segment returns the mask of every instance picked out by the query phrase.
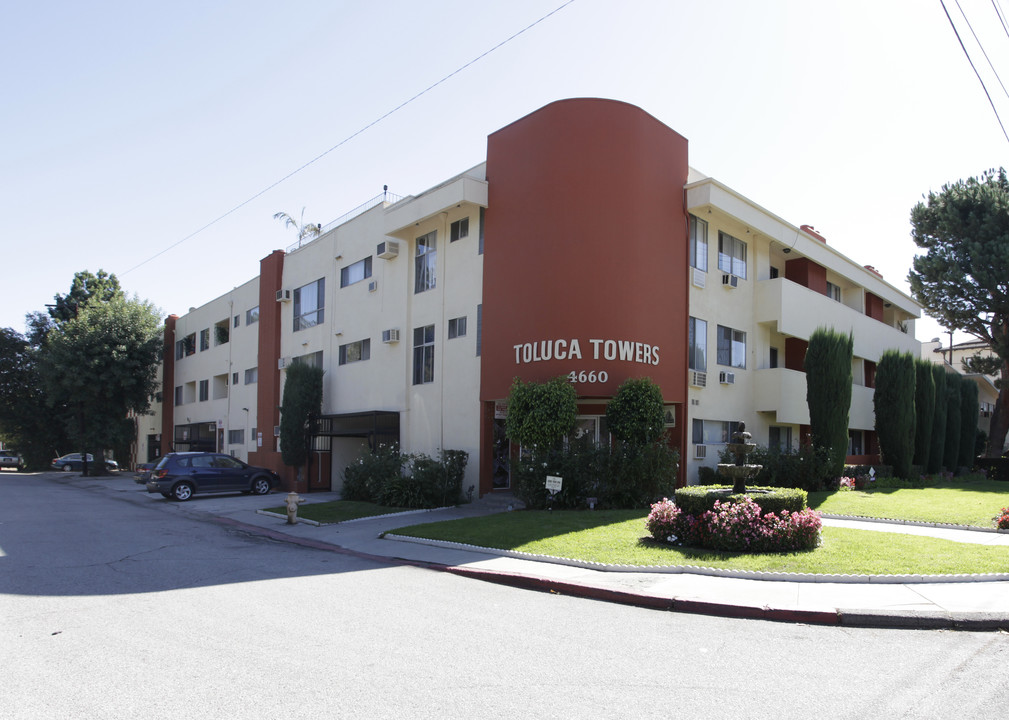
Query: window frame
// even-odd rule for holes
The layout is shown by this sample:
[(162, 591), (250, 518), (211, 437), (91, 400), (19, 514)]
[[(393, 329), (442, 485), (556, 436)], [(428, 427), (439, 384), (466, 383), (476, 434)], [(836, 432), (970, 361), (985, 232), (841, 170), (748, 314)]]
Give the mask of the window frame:
[(459, 240), (467, 238), (469, 235), (469, 216), (466, 216), (455, 221), (450, 224), (450, 242), (455, 242)]
[[(746, 332), (735, 329), (727, 326), (717, 325), (716, 336), (716, 365), (730, 367), (738, 369), (746, 369), (746, 355), (747, 349)], [(737, 365), (736, 356), (737, 349), (741, 351), (741, 362)], [(736, 346), (741, 344), (741, 349)], [(724, 338), (723, 334), (728, 334)], [(736, 337), (741, 336), (741, 340)]]
[(435, 326), (432, 324), (414, 328), (413, 341), (413, 361), (412, 384), (418, 385), (434, 383), (435, 342)]
[(448, 339), (453, 339), (465, 337), (467, 333), (467, 316), (462, 316), (450, 319), (448, 322)]
[(370, 337), (364, 339), (340, 345), (338, 349), (338, 365), (342, 366), (353, 363), (366, 361), (370, 359)]
[(373, 271), (373, 264), (372, 257), (370, 255), (363, 259), (345, 266), (340, 269), (340, 287), (342, 288), (351, 286), (372, 277)]
[[(689, 222), (690, 266), (703, 272), (708, 272), (708, 222), (691, 214)], [(704, 237), (699, 237), (699, 233)]]
[(414, 293), (416, 294), (435, 289), (437, 285), (436, 271), (437, 261), (437, 230), (433, 230), (415, 239)]
[(259, 317), (260, 309), (258, 305), (250, 308), (246, 311), (246, 315), (245, 322), (246, 326), (259, 322)]
[(745, 242), (723, 231), (719, 231), (718, 264), (719, 270), (745, 280), (747, 276), (747, 247)]
[[(688, 319), (688, 369), (699, 372), (707, 372), (707, 321), (691, 316)], [(697, 324), (704, 325), (702, 330), (699, 334)], [(700, 362), (698, 367), (697, 356), (700, 352)], [(698, 348), (697, 338), (700, 337), (701, 341)]]
[[(293, 295), (293, 331), (295, 332), (323, 324), (325, 315), (325, 276), (314, 281), (295, 289)], [(308, 310), (303, 309), (307, 299), (313, 296), (312, 288), (314, 291), (314, 305), (310, 305)]]

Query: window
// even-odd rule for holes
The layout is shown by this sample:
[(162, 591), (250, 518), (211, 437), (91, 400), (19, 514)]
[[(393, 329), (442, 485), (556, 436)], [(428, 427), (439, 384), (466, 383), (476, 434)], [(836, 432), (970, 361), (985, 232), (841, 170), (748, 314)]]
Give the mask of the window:
[(454, 242), (468, 237), (469, 227), (469, 218), (465, 217), (450, 224), (450, 242)]
[(414, 329), (413, 385), (430, 383), (434, 381), (434, 324)]
[(841, 288), (828, 281), (826, 284), (826, 290), (825, 294), (830, 298), (838, 302), (841, 302)]
[(239, 429), (235, 430), (229, 430), (228, 443), (232, 445), (244, 444), (244, 429)]
[(238, 385), (239, 381), (239, 374), (238, 372), (234, 372), (233, 374), (232, 372), (232, 378), (231, 382), (232, 386), (234, 386)]
[(179, 406), (183, 404), (183, 386), (176, 386), (174, 393), (174, 405)]
[(314, 367), (323, 368), (323, 351), (318, 351), (293, 358), (293, 362), (297, 364), (303, 364), (309, 367)]
[(178, 360), (182, 359), (185, 353), (185, 340), (177, 340), (175, 346), (176, 351), (175, 354), (175, 359)]
[(785, 451), (791, 450), (792, 444), (791, 440), (792, 436), (792, 427), (770, 426), (768, 432), (768, 448), (776, 448)]
[(692, 444), (721, 444), (728, 443), (737, 430), (738, 426), (738, 421), (717, 421), (692, 419)]
[(849, 442), (848, 455), (863, 455), (863, 430), (849, 430)]
[(708, 250), (707, 233), (708, 226), (707, 222), (690, 214), (689, 232), (690, 254), (690, 262), (691, 266), (705, 272), (707, 271), (707, 254)]
[(200, 350), (204, 351), (210, 348), (210, 329), (208, 328), (200, 331)]
[(215, 324), (214, 329), (214, 346), (228, 343), (230, 339), (230, 330), (228, 320), (226, 319)]
[(196, 351), (196, 333), (191, 333), (176, 343), (176, 359), (180, 359), (184, 356), (188, 356), (193, 355)]
[(259, 321), (259, 308), (260, 307), (256, 306), (246, 311), (246, 317), (245, 322), (246, 326), (250, 325)]
[(707, 325), (706, 321), (690, 317), (688, 327), (688, 341), (689, 345), (688, 364), (689, 369), (701, 372), (706, 372), (706, 339)]
[(233, 318), (233, 323), (232, 327), (235, 328), (239, 327), (240, 323), (240, 315), (235, 315)]
[(769, 367), (773, 369), (779, 367), (779, 352), (777, 348), (771, 347), (769, 350)]
[(476, 351), (476, 356), (481, 356), (482, 340), (482, 304), (477, 306), (477, 308)]
[(209, 380), (200, 380), (199, 383), (199, 401), (207, 401), (209, 398)]
[(719, 325), (717, 329), (717, 364), (738, 368), (745, 368), (746, 344), (746, 333)]
[(478, 247), (478, 254), (484, 254), (484, 234), (485, 212), (485, 208), (480, 207), (479, 214), (479, 224)]
[(341, 288), (354, 284), (372, 276), (372, 256), (368, 257), (345, 267), (341, 268)]
[(769, 278), (772, 279), (778, 278), (780, 276), (780, 272), (778, 268), (774, 266), (770, 266), (769, 273)]
[(244, 371), (244, 383), (245, 385), (257, 383), (258, 381), (258, 367), (253, 367)]
[(370, 339), (366, 339), (339, 346), (339, 356), (338, 363), (341, 365), (370, 359)]
[(436, 288), (436, 277), (435, 273), (437, 252), (436, 251), (436, 231), (433, 231), (417, 239), (415, 257), (415, 294)]
[(450, 319), (448, 323), (448, 338), (452, 339), (465, 336), (467, 328), (467, 318), (465, 316), (457, 318)]
[(746, 279), (746, 244), (734, 237), (723, 232), (719, 232), (718, 268), (722, 271)]
[(325, 277), (296, 289), (293, 294), (294, 316), (293, 330), (297, 331), (321, 324), (324, 320), (324, 307)]

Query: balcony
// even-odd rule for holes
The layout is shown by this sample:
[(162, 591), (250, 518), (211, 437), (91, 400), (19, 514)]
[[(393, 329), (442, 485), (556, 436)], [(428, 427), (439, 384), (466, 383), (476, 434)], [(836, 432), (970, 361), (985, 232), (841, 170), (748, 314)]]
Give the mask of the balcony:
[[(775, 412), (775, 423), (809, 425), (809, 413), (806, 398), (806, 376), (804, 372), (782, 368), (755, 370), (755, 409), (759, 412)], [(873, 389), (853, 384), (851, 404), (849, 410), (849, 427), (856, 429), (874, 429)]]
[(917, 358), (920, 353), (920, 343), (911, 336), (805, 287), (781, 277), (758, 282), (755, 294), (755, 318), (758, 323), (774, 323), (781, 334), (807, 340), (818, 327), (826, 326), (843, 333), (850, 331), (853, 336), (853, 355), (877, 362), (884, 351), (892, 349), (911, 353)]

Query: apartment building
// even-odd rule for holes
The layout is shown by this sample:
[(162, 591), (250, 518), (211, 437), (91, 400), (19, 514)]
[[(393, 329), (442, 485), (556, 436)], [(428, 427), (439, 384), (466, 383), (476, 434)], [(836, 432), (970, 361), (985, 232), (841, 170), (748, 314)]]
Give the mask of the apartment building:
[[(958, 373), (968, 378), (978, 386), (979, 411), (978, 426), (986, 435), (990, 435), (991, 416), (1000, 393), (996, 385), (998, 377), (994, 375), (987, 375), (980, 373), (967, 372), (963, 363), (970, 358), (975, 356), (992, 357), (994, 354), (989, 346), (982, 341), (974, 340), (944, 346), (939, 337), (921, 345), (921, 356), (933, 363), (943, 365), (948, 373)], [(1003, 450), (1009, 449), (1009, 438)]]
[(384, 195), (324, 228), (320, 236), (262, 258), (260, 276), (207, 304), (166, 321), (163, 404), (139, 426), (138, 461), (174, 449), (215, 448), (281, 472), (293, 488), (295, 473), (281, 464), (277, 437), (285, 368), (295, 361), (316, 364), (325, 369), (323, 415), (317, 424), (308, 479), (299, 490), (339, 488), (342, 469), (370, 444), (397, 441), (406, 452), (468, 451), (467, 483), (477, 495), (509, 488), (508, 461), (514, 451), (504, 436), (505, 400), (514, 378), (538, 382), (563, 375), (574, 384), (579, 400), (579, 432), (607, 442), (605, 405), (627, 377), (650, 377), (662, 388), (671, 443), (681, 450), (681, 481), (694, 482), (700, 465), (714, 465), (736, 422), (743, 421), (758, 443), (796, 447), (809, 426), (803, 361), (808, 338), (819, 325), (853, 333), (854, 343), (850, 454), (855, 461), (878, 453), (873, 430), (872, 391), (877, 360), (888, 348), (920, 353), (913, 329), (920, 307), (873, 270), (847, 257), (811, 227), (791, 224), (688, 165), (687, 140), (639, 108), (611, 100), (577, 99), (555, 102), (489, 135), (486, 161), (418, 195), (401, 198)]

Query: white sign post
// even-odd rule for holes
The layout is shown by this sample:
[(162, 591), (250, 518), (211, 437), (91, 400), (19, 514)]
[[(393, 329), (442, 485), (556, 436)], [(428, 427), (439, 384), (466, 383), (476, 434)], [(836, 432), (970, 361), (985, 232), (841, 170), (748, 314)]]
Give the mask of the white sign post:
[(552, 510), (553, 501), (557, 492), (561, 491), (562, 487), (562, 478), (558, 476), (551, 476), (547, 475), (545, 482), (545, 487), (550, 495), (550, 504), (548, 509)]

